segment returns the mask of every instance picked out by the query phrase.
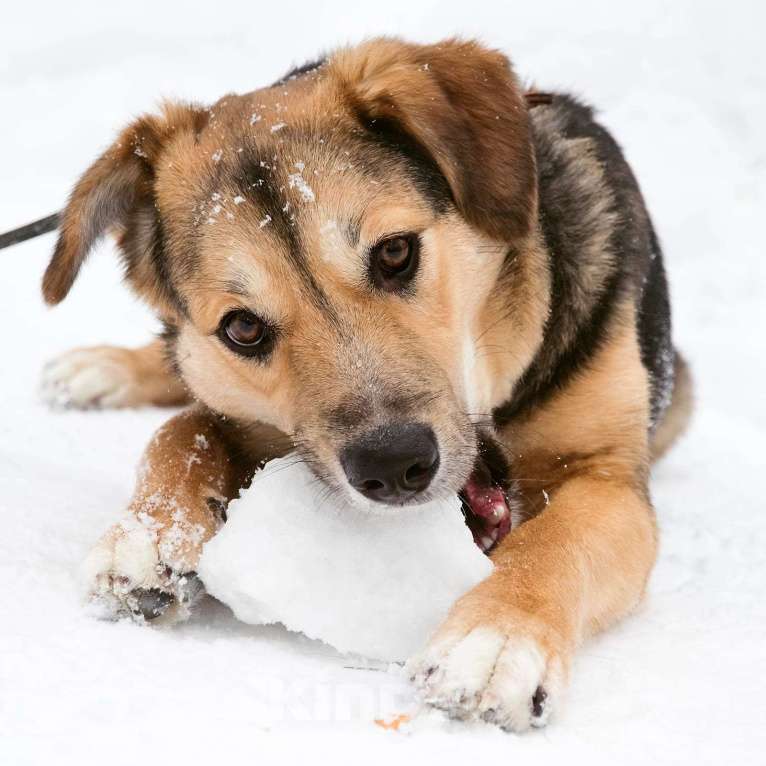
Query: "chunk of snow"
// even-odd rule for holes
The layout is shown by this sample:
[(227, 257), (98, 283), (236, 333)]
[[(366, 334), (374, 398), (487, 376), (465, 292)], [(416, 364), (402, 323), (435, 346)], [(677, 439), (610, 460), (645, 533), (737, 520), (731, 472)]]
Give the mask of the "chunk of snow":
[[(290, 188), (296, 188), (304, 200), (308, 202), (316, 199), (313, 191), (302, 175), (302, 170), (300, 167), (297, 173), (289, 174), (288, 177), (288, 181)], [(301, 164), (299, 162), (296, 167)]]
[(290, 629), (324, 641), (339, 650), (381, 660), (404, 660), (422, 647), (458, 597), (490, 574), (493, 565), (474, 543), (464, 522), (458, 497), (415, 506), (372, 512), (331, 503), (326, 497), (326, 490), (304, 464), (289, 456), (269, 463), (255, 478), (251, 487), (229, 505), (227, 524), (203, 549), (198, 571), (209, 592), (230, 606), (240, 620), (256, 624), (280, 622)]

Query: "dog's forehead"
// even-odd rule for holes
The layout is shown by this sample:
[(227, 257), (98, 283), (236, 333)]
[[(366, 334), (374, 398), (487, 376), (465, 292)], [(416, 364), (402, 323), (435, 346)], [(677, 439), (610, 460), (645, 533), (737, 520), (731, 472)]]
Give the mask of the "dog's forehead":
[(374, 222), (378, 228), (385, 226), (386, 211), (395, 219), (398, 209), (433, 209), (418, 188), (417, 169), (409, 166), (406, 159), (371, 139), (350, 121), (339, 119), (328, 121), (309, 115), (289, 123), (273, 122), (279, 112), (271, 110), (270, 117), (257, 120), (252, 126), (241, 106), (227, 120), (225, 128), (208, 128), (197, 141), (182, 148), (182, 156), (172, 158), (166, 169), (173, 179), (160, 185), (169, 192), (162, 197), (163, 207), (199, 239), (244, 238), (252, 241), (274, 236), (291, 243), (299, 233), (310, 229), (335, 236), (339, 231), (353, 247), (358, 242), (363, 221)]
[(391, 232), (419, 230), (443, 208), (425, 191), (434, 185), (422, 175), (428, 172), (366, 129), (344, 105), (339, 94), (317, 82), (312, 72), (284, 86), (278, 86), (242, 96), (226, 96), (211, 108), (208, 124), (198, 135), (177, 144), (162, 172), (160, 206), (172, 241), (184, 246), (172, 256), (190, 267), (183, 269), (202, 290), (212, 279), (229, 292), (233, 284), (252, 294), (270, 283), (301, 285), (317, 296), (316, 279), (340, 277), (341, 282), (358, 281), (363, 264), (360, 255), (362, 247)]
[[(187, 209), (192, 211), (191, 226), (199, 245), (230, 251), (234, 249), (271, 254), (278, 250), (293, 260), (306, 257), (319, 244), (329, 242), (352, 249), (359, 243), (363, 219), (381, 218), (380, 208), (389, 209), (407, 195), (400, 189), (393, 193), (386, 182), (387, 170), (361, 149), (353, 147), (341, 131), (321, 132), (309, 126), (302, 128), (284, 128), (285, 137), (245, 134), (225, 149), (214, 150)], [(202, 145), (199, 152), (206, 153), (210, 147)]]
[(176, 212), (189, 211), (191, 202), (195, 226), (216, 221), (258, 215), (254, 223), (265, 226), (286, 218), (291, 225), (300, 213), (310, 213), (318, 200), (324, 209), (337, 208), (338, 214), (354, 215), (353, 209), (362, 210), (384, 187), (400, 196), (409, 190), (414, 197), (431, 194), (434, 185), (432, 168), (423, 168), (361, 122), (336, 83), (319, 68), (267, 88), (242, 95), (228, 94), (210, 108), (207, 123), (198, 135), (179, 141), (168, 156), (171, 180), (166, 186), (177, 203)]
[(315, 70), (298, 77), (294, 77), (271, 86), (254, 90), (245, 94), (226, 94), (208, 109), (207, 133), (238, 131), (245, 127), (249, 134), (275, 134), (292, 122), (309, 118), (317, 121), (326, 118), (336, 120), (343, 117), (346, 110), (334, 84), (322, 75), (320, 70)]
[(294, 227), (297, 218), (315, 213), (319, 202), (324, 210), (344, 211), (346, 217), (356, 216), (392, 172), (373, 142), (364, 140), (347, 120), (328, 121), (315, 114), (305, 114), (289, 123), (278, 118), (288, 107), (273, 99), (268, 113), (251, 111), (251, 104), (261, 105), (267, 102), (254, 98), (234, 108), (219, 122), (213, 121), (196, 140), (178, 148), (167, 167), (176, 166), (175, 179), (164, 185), (175, 199), (177, 212), (193, 212), (194, 227), (234, 221), (255, 223), (259, 229)]
[(404, 175), (382, 165), (366, 165), (364, 155), (325, 143), (305, 141), (300, 137), (293, 141), (247, 145), (218, 161), (222, 171), (211, 174), (206, 190), (197, 197), (192, 224), (197, 253), (197, 276), (207, 283), (214, 274), (216, 286), (247, 297), (269, 291), (272, 305), (288, 285), (306, 288), (313, 295), (319, 295), (317, 281), (337, 277), (343, 282), (358, 282), (364, 263), (362, 251), (386, 233), (423, 229), (433, 218), (433, 211)]

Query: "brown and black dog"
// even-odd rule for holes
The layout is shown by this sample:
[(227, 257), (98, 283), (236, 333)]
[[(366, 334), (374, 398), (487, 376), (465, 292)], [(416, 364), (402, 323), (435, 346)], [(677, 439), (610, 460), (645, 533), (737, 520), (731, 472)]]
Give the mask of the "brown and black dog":
[(302, 67), (272, 86), (243, 95), (228, 95), (209, 108), (177, 103), (133, 122), (80, 179), (62, 216), (59, 241), (43, 282), (44, 298), (53, 305), (65, 298), (87, 254), (104, 233), (116, 231), (128, 283), (157, 313), (167, 328), (162, 338), (141, 349), (96, 348), (72, 352), (46, 368), (44, 381), (52, 399), (75, 407), (195, 403), (162, 427), (148, 447), (128, 514), (93, 550), (84, 569), (88, 594), (117, 613), (180, 619), (199, 590), (194, 573), (201, 547), (226, 520), (226, 506), (262, 461), (295, 449), (340, 500), (399, 508), (460, 491), (468, 524), (497, 567), (490, 577), (460, 599), (421, 656), (409, 662), (413, 679), (427, 701), (459, 718), (478, 716), (514, 731), (543, 724), (559, 704), (573, 652), (584, 639), (621, 618), (639, 604), (656, 555), (657, 532), (647, 484), (650, 463), (684, 428), (690, 409), (690, 378), (671, 343), (667, 289), (660, 250), (635, 179), (613, 139), (584, 106), (567, 96), (523, 93), (505, 56), (469, 41), (420, 46), (379, 38)]

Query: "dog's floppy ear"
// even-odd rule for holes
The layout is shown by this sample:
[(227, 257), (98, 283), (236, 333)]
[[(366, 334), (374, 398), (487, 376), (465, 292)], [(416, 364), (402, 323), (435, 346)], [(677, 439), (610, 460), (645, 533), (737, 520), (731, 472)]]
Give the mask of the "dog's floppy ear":
[(336, 54), (329, 66), (340, 80), (353, 109), (370, 131), (379, 124), (394, 125), (418, 144), (432, 159), (448, 183), (457, 208), (468, 222), (495, 238), (509, 242), (528, 233), (536, 213), (536, 171), (527, 110), (523, 94), (506, 56), (469, 41), (451, 40), (435, 45), (412, 45), (393, 39), (378, 39)]
[[(47, 304), (57, 304), (66, 297), (84, 261), (95, 244), (110, 230), (122, 231), (122, 242), (130, 241), (134, 252), (150, 259), (152, 248), (157, 245), (157, 217), (153, 187), (156, 163), (169, 140), (180, 131), (200, 131), (207, 120), (208, 111), (187, 104), (165, 104), (161, 116), (149, 115), (141, 117), (124, 129), (114, 144), (92, 164), (77, 183), (62, 214), (57, 244), (43, 279), (42, 290)], [(147, 266), (127, 262), (128, 272), (144, 270)]]

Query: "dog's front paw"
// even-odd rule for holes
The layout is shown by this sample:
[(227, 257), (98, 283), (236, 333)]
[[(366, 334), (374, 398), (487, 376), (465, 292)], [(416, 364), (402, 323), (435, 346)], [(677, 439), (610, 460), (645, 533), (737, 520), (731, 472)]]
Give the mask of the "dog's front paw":
[(140, 377), (137, 373), (133, 351), (115, 347), (101, 346), (70, 351), (52, 360), (43, 367), (40, 384), (40, 396), (52, 408), (72, 408), (79, 409), (128, 407), (146, 403)]
[(462, 619), (459, 612), (450, 617), (422, 654), (411, 659), (407, 666), (411, 678), (424, 702), (445, 712), (451, 717), (459, 719), (481, 719), (509, 731), (520, 732), (529, 728), (545, 726), (552, 712), (560, 706), (568, 663), (566, 655), (537, 620), (520, 614), (502, 617), (488, 613), (486, 620), (477, 624)]
[(129, 516), (111, 528), (88, 554), (81, 568), (80, 575), (83, 594), (93, 613), (99, 617), (110, 619), (128, 616), (139, 621), (158, 620), (164, 623), (176, 622), (188, 618), (192, 604), (203, 594), (201, 582), (194, 572), (177, 572), (161, 560), (162, 545), (157, 531), (150, 522)]

